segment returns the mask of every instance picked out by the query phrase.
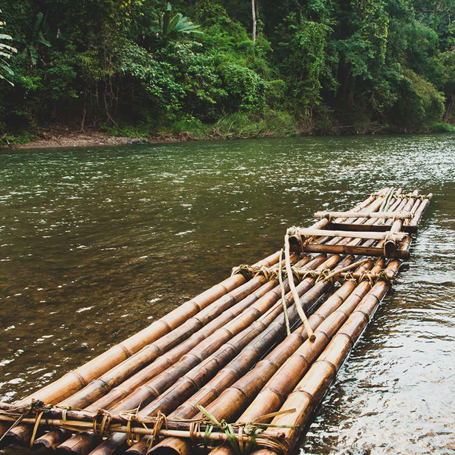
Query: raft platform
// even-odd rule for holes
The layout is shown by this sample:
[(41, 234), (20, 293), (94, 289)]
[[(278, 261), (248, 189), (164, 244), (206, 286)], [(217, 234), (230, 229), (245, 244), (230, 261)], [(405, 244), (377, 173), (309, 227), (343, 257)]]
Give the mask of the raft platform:
[(252, 453), (256, 455), (290, 454), (296, 451), (316, 409), (346, 358), (396, 279), (403, 259), (408, 259), (413, 236), (432, 195), (404, 194), (400, 189), (386, 188), (372, 195), (348, 212), (319, 212), (314, 216), (319, 220), (309, 228), (291, 228), (286, 231), (283, 249), (251, 266), (244, 265), (234, 268), (230, 277), (182, 305), (151, 325), (82, 366), (14, 404), (0, 403), (0, 444), (47, 448), (58, 452), (82, 455), (135, 454), (194, 454), (229, 455), (237, 453)]

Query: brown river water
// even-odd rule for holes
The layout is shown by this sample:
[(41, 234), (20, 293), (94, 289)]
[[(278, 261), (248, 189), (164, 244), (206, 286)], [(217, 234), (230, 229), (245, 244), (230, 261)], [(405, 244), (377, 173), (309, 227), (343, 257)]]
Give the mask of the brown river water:
[[(1, 152), (0, 157), (0, 401), (12, 402), (49, 383), (151, 323), (186, 300), (228, 276), (232, 266), (254, 262), (279, 249), (287, 226), (312, 224), (312, 214), (320, 209), (346, 210), (365, 199), (370, 192), (389, 186), (435, 194), (423, 220), (408, 263), (340, 372), (317, 413), (302, 445), (301, 454), (455, 454), (455, 135), (430, 135), (426, 136), (399, 136), (283, 139), (77, 149)], [(0, 453), (12, 455), (29, 451), (9, 448)]]

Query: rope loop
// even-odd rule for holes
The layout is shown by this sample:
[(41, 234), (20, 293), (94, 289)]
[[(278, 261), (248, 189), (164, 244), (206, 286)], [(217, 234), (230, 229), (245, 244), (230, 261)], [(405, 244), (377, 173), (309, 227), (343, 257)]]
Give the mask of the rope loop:
[(290, 236), (299, 235), (299, 227), (295, 226), (293, 226), (287, 229), (287, 234)]
[(109, 434), (109, 430), (112, 419), (112, 414), (107, 411), (103, 409), (99, 409), (95, 415), (93, 419), (93, 431), (99, 440), (101, 440)]
[(368, 281), (371, 287), (375, 284), (373, 275), (371, 271), (367, 270), (361, 276), (359, 281)]
[(303, 280), (307, 278), (311, 278), (316, 280), (318, 278), (319, 274), (314, 270), (308, 270), (304, 272), (303, 275), (300, 275), (301, 278), (299, 279)]
[(316, 279), (316, 283), (326, 280), (332, 272), (333, 271), (329, 269), (325, 269), (321, 271), (318, 278)]
[[(344, 277), (344, 281), (349, 281), (358, 283), (352, 271), (347, 271), (349, 272), (346, 272)], [(339, 280), (340, 282), (343, 280)]]
[(30, 442), (30, 448), (32, 448), (34, 443), (35, 439), (39, 426), (42, 416), (43, 418), (44, 411), (42, 411), (37, 414), (34, 427), (33, 430)]
[(299, 273), (297, 268), (293, 267), (291, 267), (292, 274), (295, 279), (296, 279), (299, 284), (302, 279), (301, 276)]

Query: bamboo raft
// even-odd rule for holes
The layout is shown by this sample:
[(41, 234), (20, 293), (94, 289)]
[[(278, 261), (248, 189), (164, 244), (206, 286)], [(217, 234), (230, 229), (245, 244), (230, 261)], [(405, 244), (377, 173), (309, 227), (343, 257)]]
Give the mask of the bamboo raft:
[(412, 238), (432, 195), (420, 196), (418, 190), (406, 195), (400, 190), (386, 188), (372, 195), (348, 212), (319, 212), (314, 216), (319, 219), (311, 228), (289, 228), (285, 237), (284, 248), (252, 266), (237, 266), (230, 277), (179, 307), (133, 336), (56, 381), (14, 404), (0, 403), (0, 436), (2, 445), (15, 444), (80, 455), (137, 454), (177, 454), (208, 453), (212, 455), (251, 453), (258, 455), (289, 454), (295, 451), (314, 413), (347, 356), (397, 277), (402, 259), (408, 259)]

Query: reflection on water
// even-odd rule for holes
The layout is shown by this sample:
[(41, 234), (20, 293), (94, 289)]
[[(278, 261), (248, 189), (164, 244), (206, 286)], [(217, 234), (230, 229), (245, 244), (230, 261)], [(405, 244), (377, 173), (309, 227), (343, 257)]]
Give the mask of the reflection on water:
[(193, 143), (137, 147), (6, 153), (0, 157), (0, 400), (13, 401), (46, 384), (132, 334), (192, 296), (227, 276), (232, 265), (254, 262), (279, 248), (286, 226), (310, 224), (312, 213), (323, 208), (345, 210), (374, 190), (390, 185), (437, 195), (423, 222), (408, 269), (404, 270), (394, 291), (386, 300), (345, 365), (309, 430), (302, 451), (318, 454), (412, 454), (455, 453), (455, 363), (455, 306), (453, 265), (455, 261), (455, 146), (451, 135), (416, 136), (284, 139), (210, 143)]

